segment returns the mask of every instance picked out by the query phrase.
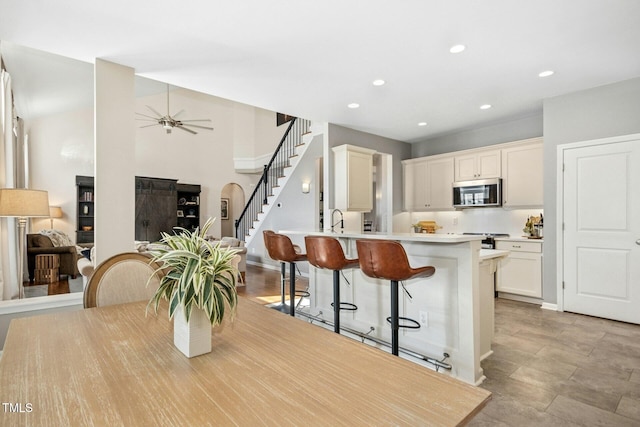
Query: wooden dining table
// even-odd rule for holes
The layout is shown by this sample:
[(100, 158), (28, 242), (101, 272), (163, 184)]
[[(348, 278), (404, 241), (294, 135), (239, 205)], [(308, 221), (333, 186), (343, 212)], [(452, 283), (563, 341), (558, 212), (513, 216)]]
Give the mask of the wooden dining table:
[(164, 305), (158, 315), (145, 314), (146, 302), (141, 302), (15, 319), (11, 322), (0, 363), (0, 400), (3, 404), (0, 425), (51, 426), (190, 426), (261, 425), (348, 426), (415, 425), (452, 426), (465, 424), (489, 401), (491, 393), (365, 344), (267, 308), (240, 296), (237, 315), (233, 323), (227, 321), (212, 331), (212, 353), (189, 359), (174, 347), (172, 328)]

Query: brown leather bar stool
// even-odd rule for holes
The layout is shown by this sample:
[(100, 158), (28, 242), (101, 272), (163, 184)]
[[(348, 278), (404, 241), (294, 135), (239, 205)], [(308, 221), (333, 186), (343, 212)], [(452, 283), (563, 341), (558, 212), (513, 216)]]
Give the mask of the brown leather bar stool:
[(284, 279), (286, 271), (285, 263), (289, 263), (290, 267), (290, 294), (289, 315), (295, 316), (295, 295), (308, 296), (309, 294), (305, 291), (296, 291), (295, 286), (295, 263), (301, 261), (307, 261), (307, 254), (297, 253), (294, 246), (289, 237), (274, 232), (266, 229), (263, 233), (266, 247), (270, 257), (275, 260), (281, 262), (282, 286), (282, 306), (276, 308), (285, 313), (286, 306), (284, 302)]
[(359, 259), (347, 259), (341, 246), (338, 240), (332, 237), (320, 236), (305, 236), (305, 242), (309, 263), (317, 268), (333, 270), (333, 301), (332, 305), (334, 313), (334, 332), (340, 333), (340, 310), (348, 310), (353, 311), (357, 310), (357, 305), (340, 301), (340, 270), (357, 267), (359, 264)]
[(398, 298), (398, 282), (415, 278), (432, 276), (435, 272), (435, 268), (431, 266), (425, 266), (417, 268), (411, 268), (406, 253), (402, 245), (396, 241), (384, 240), (357, 240), (356, 245), (358, 253), (360, 268), (365, 275), (374, 278), (390, 280), (391, 284), (391, 317), (386, 319), (391, 322), (392, 336), (392, 354), (397, 355), (399, 350), (398, 337), (400, 327), (413, 327), (399, 324), (400, 319), (416, 323), (411, 319), (399, 317)]

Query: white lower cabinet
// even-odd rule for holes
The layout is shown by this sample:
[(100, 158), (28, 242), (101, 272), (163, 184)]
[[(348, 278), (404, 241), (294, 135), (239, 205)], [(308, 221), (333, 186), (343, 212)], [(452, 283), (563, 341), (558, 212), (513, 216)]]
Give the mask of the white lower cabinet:
[(497, 291), (529, 297), (542, 298), (542, 243), (531, 241), (496, 241), (496, 249), (510, 251), (509, 257), (501, 259), (497, 272), (496, 283)]

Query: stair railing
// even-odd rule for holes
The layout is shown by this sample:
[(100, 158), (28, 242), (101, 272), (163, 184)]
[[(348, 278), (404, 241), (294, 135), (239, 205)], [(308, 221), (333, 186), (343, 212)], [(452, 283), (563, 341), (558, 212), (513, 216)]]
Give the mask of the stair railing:
[(278, 178), (283, 177), (285, 168), (290, 166), (290, 158), (295, 155), (295, 148), (302, 143), (303, 135), (309, 131), (310, 120), (294, 118), (289, 125), (268, 164), (264, 166), (263, 172), (261, 177), (241, 214), (235, 222), (235, 234), (237, 239), (244, 240), (248, 236), (253, 224), (258, 218), (258, 214), (263, 212), (263, 206), (268, 204), (268, 197), (273, 195), (273, 188), (278, 185)]

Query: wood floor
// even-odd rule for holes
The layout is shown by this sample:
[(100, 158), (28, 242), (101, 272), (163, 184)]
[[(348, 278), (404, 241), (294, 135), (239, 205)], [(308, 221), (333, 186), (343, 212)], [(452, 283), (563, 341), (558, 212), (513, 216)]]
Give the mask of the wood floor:
[[(495, 317), (496, 327), (493, 345), (494, 354), (481, 363), (487, 378), (481, 387), (493, 392), (492, 401), (470, 422), (474, 426), (640, 426), (640, 326), (574, 314), (544, 310), (535, 305), (500, 299), (496, 301)], [(246, 286), (238, 289), (239, 294), (264, 304), (280, 301), (280, 272), (247, 265)], [(65, 288), (63, 284), (55, 284), (52, 290)]]

